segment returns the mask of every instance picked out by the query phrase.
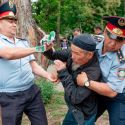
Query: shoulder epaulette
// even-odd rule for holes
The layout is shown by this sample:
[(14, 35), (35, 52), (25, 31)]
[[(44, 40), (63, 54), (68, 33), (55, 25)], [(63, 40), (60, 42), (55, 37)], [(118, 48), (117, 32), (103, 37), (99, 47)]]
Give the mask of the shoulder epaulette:
[(92, 34), (93, 38), (98, 42), (100, 42), (104, 40), (104, 36), (102, 35), (96, 35)]
[(27, 39), (19, 37), (15, 37), (18, 39), (25, 41), (27, 41)]

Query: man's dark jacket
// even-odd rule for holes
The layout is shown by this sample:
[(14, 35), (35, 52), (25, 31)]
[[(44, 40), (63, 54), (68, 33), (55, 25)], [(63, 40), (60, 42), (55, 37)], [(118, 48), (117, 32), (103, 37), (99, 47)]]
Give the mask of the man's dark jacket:
[(66, 62), (66, 68), (59, 71), (58, 72), (58, 76), (61, 81), (64, 88), (65, 94), (65, 100), (69, 108), (69, 110), (71, 105), (77, 109), (82, 111), (84, 115), (85, 119), (86, 120), (90, 118), (92, 116), (97, 113), (97, 103), (96, 94), (91, 90), (86, 87), (81, 87), (77, 85), (76, 79), (77, 75), (81, 73), (82, 72), (86, 72), (87, 75), (89, 80), (93, 80), (95, 81), (99, 80), (100, 76), (100, 69), (97, 57), (95, 53), (94, 56), (87, 64), (81, 66), (77, 69), (74, 72), (72, 69), (72, 63), (71, 52), (70, 50), (66, 50), (56, 51), (49, 50), (49, 51), (44, 52), (44, 55), (48, 57), (49, 59), (54, 60), (58, 59), (64, 62)]

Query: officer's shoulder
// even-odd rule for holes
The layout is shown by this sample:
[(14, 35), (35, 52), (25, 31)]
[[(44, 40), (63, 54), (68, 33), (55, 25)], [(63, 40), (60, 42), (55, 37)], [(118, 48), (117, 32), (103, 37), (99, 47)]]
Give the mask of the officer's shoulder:
[(93, 35), (95, 40), (99, 42), (103, 41), (104, 40), (104, 36), (102, 35)]
[(125, 45), (124, 45), (121, 47), (122, 48), (117, 51), (117, 56), (121, 64), (124, 63), (125, 63)]
[(27, 47), (29, 47), (29, 41), (28, 40), (24, 38), (16, 37), (16, 40), (17, 38), (19, 42), (20, 40), (20, 44), (21, 43)]

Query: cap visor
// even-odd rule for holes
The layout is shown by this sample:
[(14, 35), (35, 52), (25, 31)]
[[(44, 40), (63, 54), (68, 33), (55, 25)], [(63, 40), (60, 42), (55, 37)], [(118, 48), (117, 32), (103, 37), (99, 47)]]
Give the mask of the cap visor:
[(0, 19), (10, 19), (17, 20), (17, 17), (13, 16), (3, 16), (5, 17), (0, 17)]

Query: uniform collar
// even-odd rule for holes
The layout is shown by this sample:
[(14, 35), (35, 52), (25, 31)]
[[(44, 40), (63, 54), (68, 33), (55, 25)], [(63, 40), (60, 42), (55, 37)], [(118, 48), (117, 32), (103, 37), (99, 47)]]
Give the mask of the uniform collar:
[(104, 54), (102, 54), (103, 44), (104, 46), (104, 40), (97, 45), (96, 49), (98, 52), (99, 56), (104, 57), (102, 56), (107, 56), (110, 60), (112, 57), (113, 52), (107, 52)]
[[(9, 39), (7, 38), (9, 37), (4, 36), (6, 35), (0, 34), (0, 37), (5, 40), (6, 40), (11, 43), (14, 44), (14, 42)], [(14, 38), (16, 44), (17, 41), (17, 40), (18, 39)]]
[(0, 37), (3, 39), (8, 39), (5, 35), (1, 34), (0, 33)]

